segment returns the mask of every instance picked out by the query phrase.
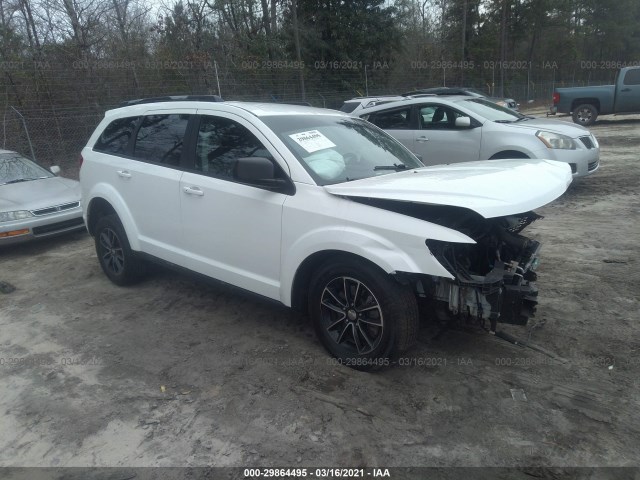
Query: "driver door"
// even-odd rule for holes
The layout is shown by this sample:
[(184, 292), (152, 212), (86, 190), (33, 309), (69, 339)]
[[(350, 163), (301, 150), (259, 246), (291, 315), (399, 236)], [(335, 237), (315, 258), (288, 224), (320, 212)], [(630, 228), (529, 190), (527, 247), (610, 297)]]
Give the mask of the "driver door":
[(426, 103), (418, 106), (417, 110), (420, 129), (415, 132), (415, 152), (422, 156), (423, 162), (427, 165), (455, 163), (479, 160), (481, 143), (481, 128), (465, 127), (459, 127), (455, 126), (456, 118), (468, 116), (449, 106), (436, 103)]
[(185, 249), (191, 254), (189, 268), (198, 272), (271, 298), (280, 299), (280, 259), (282, 208), (287, 195), (240, 183), (235, 180), (233, 174), (235, 159), (243, 157), (263, 157), (274, 161), (278, 154), (254, 126), (236, 115), (217, 112), (209, 114), (199, 109), (200, 119), (195, 134), (195, 150), (192, 164), (183, 174), (180, 182), (181, 214)]

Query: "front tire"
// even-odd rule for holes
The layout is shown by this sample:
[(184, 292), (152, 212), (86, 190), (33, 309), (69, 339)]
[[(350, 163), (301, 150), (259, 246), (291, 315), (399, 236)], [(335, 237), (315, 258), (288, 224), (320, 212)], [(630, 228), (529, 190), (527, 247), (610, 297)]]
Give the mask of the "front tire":
[(592, 125), (596, 120), (598, 116), (598, 111), (594, 105), (588, 104), (581, 104), (574, 109), (572, 116), (574, 123), (581, 125), (586, 126)]
[(95, 247), (99, 262), (106, 276), (115, 284), (121, 286), (130, 285), (141, 280), (146, 272), (145, 264), (141, 259), (137, 258), (131, 249), (125, 232), (121, 222), (115, 213), (98, 219), (95, 229)]
[(318, 337), (324, 346), (340, 363), (359, 370), (370, 370), (389, 365), (392, 358), (405, 351), (415, 343), (419, 326), (419, 318), (417, 301), (410, 287), (401, 285), (388, 275), (371, 265), (346, 258), (344, 261), (327, 263), (316, 272), (311, 282), (309, 294), (309, 302), (310, 314)]

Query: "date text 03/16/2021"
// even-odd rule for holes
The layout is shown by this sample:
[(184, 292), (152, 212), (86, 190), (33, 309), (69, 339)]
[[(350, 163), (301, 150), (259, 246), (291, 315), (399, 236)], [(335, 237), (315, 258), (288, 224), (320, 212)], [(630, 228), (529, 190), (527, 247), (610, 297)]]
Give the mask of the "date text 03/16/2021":
[(317, 468), (313, 469), (307, 468), (246, 468), (243, 473), (244, 478), (249, 479), (270, 478), (274, 479), (283, 478), (302, 478), (306, 477), (323, 479), (344, 478), (392, 478), (389, 469), (383, 468)]

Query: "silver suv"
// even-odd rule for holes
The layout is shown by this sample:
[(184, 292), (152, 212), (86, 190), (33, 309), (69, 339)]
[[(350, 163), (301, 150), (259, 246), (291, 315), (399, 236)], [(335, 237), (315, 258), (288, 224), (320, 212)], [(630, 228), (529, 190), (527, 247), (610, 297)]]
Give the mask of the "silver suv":
[(535, 118), (498, 105), (486, 99), (467, 96), (434, 97), (412, 98), (370, 107), (351, 114), (367, 120), (391, 134), (419, 157), (427, 165), (494, 159), (514, 158), (529, 159), (551, 159), (569, 164), (575, 178), (593, 174), (599, 167), (599, 145), (595, 137), (584, 127), (561, 121)]

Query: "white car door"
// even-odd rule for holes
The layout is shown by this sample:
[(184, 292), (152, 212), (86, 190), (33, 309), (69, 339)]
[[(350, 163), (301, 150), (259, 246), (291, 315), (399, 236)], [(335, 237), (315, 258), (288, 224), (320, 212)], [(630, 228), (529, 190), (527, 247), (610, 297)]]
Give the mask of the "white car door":
[(444, 164), (479, 160), (482, 136), (480, 126), (474, 128), (474, 123), (468, 127), (456, 126), (456, 118), (467, 116), (454, 108), (436, 103), (426, 103), (417, 106), (419, 130), (414, 131), (415, 153), (419, 154), (426, 165)]
[(265, 157), (273, 160), (278, 154), (255, 127), (240, 117), (232, 114), (216, 112), (208, 115), (206, 111), (198, 110), (201, 115), (197, 129), (193, 165), (185, 171), (180, 182), (181, 212), (185, 249), (190, 253), (187, 268), (274, 299), (280, 299), (280, 265), (281, 227), (283, 204), (288, 195), (239, 183), (234, 180), (233, 171), (235, 159), (243, 157)]
[[(112, 172), (107, 173), (117, 185), (118, 192), (127, 206), (137, 229), (141, 248), (145, 252), (176, 263), (181, 259), (182, 236), (181, 232), (179, 182), (182, 174), (181, 163), (184, 151), (183, 146), (184, 138), (190, 118), (195, 114), (195, 109), (189, 110), (162, 110), (150, 112), (143, 116), (135, 133), (135, 141), (123, 156), (108, 155), (105, 163)], [(114, 135), (118, 135), (117, 128), (114, 128)]]

